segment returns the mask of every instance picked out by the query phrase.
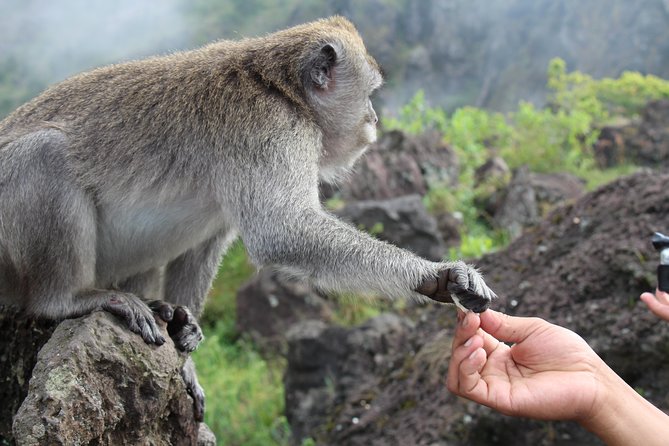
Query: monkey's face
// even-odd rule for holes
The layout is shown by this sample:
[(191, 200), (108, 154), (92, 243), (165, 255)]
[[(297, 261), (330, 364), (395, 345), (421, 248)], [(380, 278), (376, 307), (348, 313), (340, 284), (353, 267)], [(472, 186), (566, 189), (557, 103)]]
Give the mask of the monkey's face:
[(322, 135), (321, 179), (327, 182), (337, 181), (349, 171), (355, 162), (377, 138), (377, 128), (378, 118), (370, 98), (372, 94), (382, 83), (382, 76), (375, 61), (366, 52), (361, 44), (356, 46), (340, 47), (336, 49), (332, 44), (323, 47), (319, 61), (311, 71), (311, 101)]

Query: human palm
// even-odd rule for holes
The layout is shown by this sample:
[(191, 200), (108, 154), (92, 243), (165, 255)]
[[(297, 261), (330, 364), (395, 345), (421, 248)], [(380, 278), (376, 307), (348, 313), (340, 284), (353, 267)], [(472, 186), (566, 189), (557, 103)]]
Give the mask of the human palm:
[[(576, 419), (588, 416), (598, 397), (597, 374), (603, 363), (582, 338), (567, 329), (553, 325), (536, 318), (514, 318), (489, 310), (479, 316), (468, 313), (463, 319), (467, 325), (459, 324), (453, 342), (453, 353), (449, 367), (447, 382), (449, 390), (509, 415), (546, 419)], [(511, 342), (511, 346), (503, 342)]]

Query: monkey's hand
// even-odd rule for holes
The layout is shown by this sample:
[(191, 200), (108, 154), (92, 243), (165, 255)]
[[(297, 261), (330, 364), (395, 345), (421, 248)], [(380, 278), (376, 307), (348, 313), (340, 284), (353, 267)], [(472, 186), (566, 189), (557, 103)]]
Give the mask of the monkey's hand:
[(102, 309), (124, 320), (128, 327), (131, 331), (140, 335), (146, 343), (160, 345), (164, 344), (165, 340), (161, 334), (152, 312), (145, 302), (136, 296), (128, 293), (111, 293), (101, 305)]
[(457, 261), (448, 265), (438, 273), (437, 277), (428, 279), (416, 289), (417, 292), (439, 302), (454, 303), (464, 311), (469, 310), (480, 313), (486, 310), (496, 295), (486, 284), (481, 275), (477, 270), (461, 261)]

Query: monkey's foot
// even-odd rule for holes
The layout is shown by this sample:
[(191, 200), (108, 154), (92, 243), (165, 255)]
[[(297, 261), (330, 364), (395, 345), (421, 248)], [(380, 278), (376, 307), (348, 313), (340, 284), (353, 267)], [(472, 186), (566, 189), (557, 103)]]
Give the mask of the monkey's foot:
[(164, 301), (160, 300), (152, 300), (147, 303), (149, 307), (153, 312), (156, 315), (162, 320), (168, 324), (173, 318), (174, 313), (174, 309), (172, 305)]
[(178, 350), (185, 352), (191, 352), (195, 350), (199, 344), (204, 338), (202, 331), (195, 318), (187, 308), (182, 306), (176, 306), (173, 311), (173, 317), (168, 323), (167, 329), (170, 336), (173, 340)]
[(152, 312), (145, 302), (133, 295), (128, 293), (111, 293), (108, 298), (103, 301), (101, 308), (106, 311), (115, 315), (123, 320), (131, 331), (140, 335), (146, 343), (160, 345), (164, 344), (165, 340), (161, 334)]
[(182, 378), (183, 378), (188, 394), (193, 398), (193, 403), (194, 417), (196, 421), (201, 422), (204, 420), (205, 401), (205, 396), (203, 388), (200, 385), (198, 381), (195, 369), (194, 364), (191, 358), (188, 358), (181, 371)]
[(437, 277), (426, 280), (416, 291), (436, 301), (448, 303), (454, 303), (464, 311), (470, 310), (479, 313), (485, 311), (489, 306), (492, 300), (498, 296), (486, 285), (481, 275), (477, 270), (461, 261), (449, 265), (449, 267), (440, 271)]

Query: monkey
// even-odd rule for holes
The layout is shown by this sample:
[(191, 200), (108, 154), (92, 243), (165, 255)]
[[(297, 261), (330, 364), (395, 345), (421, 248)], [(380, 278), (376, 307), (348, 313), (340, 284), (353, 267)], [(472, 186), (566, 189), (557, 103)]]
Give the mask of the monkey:
[[(318, 200), (319, 183), (341, 181), (376, 138), (377, 116), (369, 96), (383, 83), (380, 66), (367, 51), (353, 23), (337, 15), (259, 37), (231, 41), (221, 40), (196, 49), (92, 69), (56, 84), (0, 121), (0, 304), (17, 306), (38, 317), (61, 319), (103, 310), (114, 314), (148, 343), (159, 346), (165, 342), (155, 318), (163, 319), (178, 350), (191, 353), (203, 338), (197, 319), (224, 252), (239, 237), (256, 266), (275, 265), (309, 281), (325, 292), (374, 292), (393, 298), (433, 299), (478, 312), (485, 311), (495, 296), (475, 268), (462, 262), (432, 262), (373, 237), (332, 216)], [(194, 402), (196, 420), (203, 420), (204, 396), (190, 359), (181, 373)]]

